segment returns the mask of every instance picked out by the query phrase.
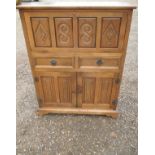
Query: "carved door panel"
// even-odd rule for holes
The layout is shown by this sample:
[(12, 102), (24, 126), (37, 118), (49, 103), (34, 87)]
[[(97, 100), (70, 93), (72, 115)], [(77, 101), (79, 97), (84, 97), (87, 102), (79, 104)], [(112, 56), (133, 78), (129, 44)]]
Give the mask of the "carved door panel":
[(73, 47), (73, 22), (72, 18), (65, 18), (57, 17), (59, 18), (54, 18), (55, 28), (56, 37), (56, 41), (57, 47), (69, 47), (69, 48)]
[(124, 41), (125, 36), (127, 20), (127, 14), (123, 13), (113, 13), (110, 15), (106, 14), (108, 15), (106, 17), (103, 13), (103, 16), (102, 16), (100, 21), (101, 23), (101, 29), (100, 34), (101, 32), (100, 39), (100, 48), (106, 49), (110, 51), (115, 51), (115, 50), (119, 52), (122, 50), (124, 43), (125, 39)]
[(72, 48), (74, 47), (73, 32), (73, 16), (71, 12), (69, 11), (65, 12), (59, 11), (61, 12), (54, 11), (50, 12), (50, 11), (42, 11), (38, 12), (26, 12), (24, 13), (25, 21), (27, 28), (28, 40), (30, 44), (31, 49), (34, 51), (48, 51), (52, 49), (50, 48), (61, 48), (62, 51), (63, 49), (64, 48)]
[(41, 12), (25, 12), (24, 15), (26, 29), (27, 30), (26, 33), (28, 34), (26, 39), (29, 44), (27, 45), (30, 46), (31, 50), (35, 51), (36, 50), (42, 50), (51, 49), (49, 48), (53, 47), (53, 42), (52, 44), (53, 36), (51, 35), (52, 31), (50, 30), (52, 30), (50, 14), (49, 13)]
[(32, 17), (31, 20), (33, 34), (35, 46), (38, 47), (50, 47), (51, 45), (50, 31), (49, 26), (49, 19), (47, 17), (43, 17), (39, 18)]
[(113, 73), (78, 73), (77, 88), (77, 93), (78, 95), (77, 100), (77, 104), (79, 107), (86, 108), (103, 108), (105, 109), (114, 108), (115, 105), (112, 104), (113, 100), (115, 100), (117, 99), (118, 91), (118, 84), (116, 79), (117, 75)]
[(78, 18), (78, 24), (79, 24), (78, 28), (79, 34), (78, 32), (79, 36), (78, 38), (79, 40), (79, 47), (82, 48), (95, 48), (96, 46), (96, 23), (97, 25), (96, 21), (97, 22), (96, 18)]
[(60, 72), (44, 72), (42, 73), (37, 73), (35, 79), (37, 79), (36, 82), (36, 84), (38, 92), (38, 97), (40, 104), (40, 106), (47, 107), (51, 107), (49, 106), (56, 107), (75, 107), (76, 105), (76, 73), (72, 73), (66, 72), (68, 73)]
[(104, 48), (117, 48), (119, 43), (120, 30), (121, 22), (121, 18), (102, 18), (102, 23), (101, 30), (102, 28), (101, 37), (101, 47)]
[[(99, 11), (97, 12), (79, 12), (77, 13), (77, 17), (78, 25), (77, 23), (78, 29), (78, 47), (81, 48), (89, 48), (88, 52), (89, 50), (89, 53), (91, 49), (90, 48), (97, 48), (98, 52), (107, 50), (106, 51), (116, 52), (114, 51), (120, 52), (123, 47), (126, 29), (127, 19), (127, 15), (126, 13), (116, 12), (110, 11), (112, 12)], [(85, 49), (81, 49), (84, 50), (86, 51)]]

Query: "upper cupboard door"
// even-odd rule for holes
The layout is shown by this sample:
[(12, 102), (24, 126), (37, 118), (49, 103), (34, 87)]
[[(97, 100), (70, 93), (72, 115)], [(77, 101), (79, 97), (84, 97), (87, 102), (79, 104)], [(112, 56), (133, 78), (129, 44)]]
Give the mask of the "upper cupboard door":
[(63, 11), (59, 10), (61, 11), (47, 11), (25, 12), (24, 15), (27, 31), (30, 48), (34, 51), (49, 51), (58, 48), (72, 48), (74, 47), (73, 24), (73, 16), (72, 12), (68, 11)]
[(110, 11), (110, 10), (105, 11), (95, 10), (91, 11), (87, 10), (77, 10), (73, 11), (67, 10), (66, 11), (62, 10), (52, 10), (50, 11), (45, 11), (25, 12), (24, 14), (26, 25), (29, 43), (30, 43), (30, 48), (35, 51), (35, 50), (46, 51), (46, 50), (51, 51), (51, 50), (56, 51), (76, 51), (79, 47), (81, 52), (109, 52), (107, 51), (116, 52), (120, 52), (123, 47), (125, 38), (126, 27), (127, 23), (127, 18), (128, 12), (121, 12), (114, 10)]
[(89, 51), (97, 50), (97, 52), (109, 52), (107, 51), (116, 52), (120, 52), (124, 45), (125, 36), (128, 13), (126, 12), (113, 11), (113, 10), (102, 11), (96, 10), (97, 11), (92, 10), (94, 11), (84, 11), (78, 12), (76, 13), (78, 24), (77, 23), (78, 29), (78, 47), (81, 48), (90, 48), (86, 50)]

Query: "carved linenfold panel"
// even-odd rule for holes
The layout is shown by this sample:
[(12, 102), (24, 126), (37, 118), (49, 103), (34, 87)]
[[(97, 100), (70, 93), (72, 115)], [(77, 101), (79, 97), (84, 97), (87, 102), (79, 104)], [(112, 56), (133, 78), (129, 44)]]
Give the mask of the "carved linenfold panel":
[(76, 102), (76, 98), (75, 94), (76, 90), (76, 79), (75, 73), (68, 73), (56, 72), (52, 72), (52, 75), (49, 71), (49, 73), (45, 73), (45, 74), (40, 76), (40, 80), (36, 83), (40, 89), (39, 88), (40, 95), (43, 100), (43, 105), (46, 106), (58, 106), (71, 107), (75, 106)]
[(120, 18), (102, 18), (102, 24), (101, 29), (102, 27), (101, 38), (101, 47), (104, 48), (116, 48), (118, 47), (119, 39), (120, 30), (121, 20)]
[(78, 106), (85, 107), (97, 107), (104, 106), (106, 105), (107, 107), (111, 104), (111, 100), (113, 96), (112, 95), (116, 88), (115, 79), (114, 81), (115, 74), (111, 73), (102, 73), (104, 74), (96, 73), (82, 73), (78, 74), (78, 84), (82, 89), (82, 90), (78, 92), (78, 102), (82, 102), (78, 104), (80, 105)]
[(50, 77), (41, 77), (41, 82), (43, 93), (44, 101), (46, 104), (50, 104), (56, 102), (56, 95), (55, 91), (56, 93), (55, 87), (54, 78)]
[(98, 85), (96, 86), (98, 90), (96, 90), (96, 101), (94, 102), (101, 104), (103, 103), (104, 104), (110, 103), (111, 96), (112, 86), (112, 79), (108, 78), (110, 79), (102, 78), (98, 78), (97, 81), (99, 82), (95, 83)]
[(95, 88), (95, 84), (96, 82), (95, 78), (90, 78), (87, 77), (83, 78), (83, 85), (82, 83), (83, 87), (83, 91), (82, 89), (83, 94), (82, 92), (83, 97), (81, 98), (83, 98), (83, 102), (86, 103), (94, 103)]
[(45, 17), (41, 18), (33, 17), (31, 19), (32, 30), (33, 32), (34, 42), (36, 47), (47, 47), (51, 46), (50, 30), (49, 27), (49, 19)]
[(72, 101), (72, 78), (68, 77), (58, 77), (58, 84), (59, 90), (60, 102), (63, 103), (71, 103)]
[(56, 37), (57, 47), (73, 47), (73, 22), (72, 18), (54, 18), (55, 24), (55, 29)]
[(110, 96), (112, 89), (112, 79), (108, 78), (107, 79), (105, 78), (85, 78), (87, 77), (83, 78), (83, 91), (82, 89), (83, 97), (83, 103), (100, 104), (106, 104), (110, 103), (111, 95)]
[(90, 48), (91, 48), (95, 47), (96, 43), (95, 44), (96, 40), (96, 18), (78, 18), (78, 22), (79, 26), (78, 24), (79, 38), (79, 47)]

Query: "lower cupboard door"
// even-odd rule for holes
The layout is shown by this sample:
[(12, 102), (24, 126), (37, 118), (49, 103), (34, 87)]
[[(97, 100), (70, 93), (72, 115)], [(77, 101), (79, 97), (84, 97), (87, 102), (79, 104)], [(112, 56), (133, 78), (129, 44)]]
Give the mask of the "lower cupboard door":
[(42, 73), (38, 73), (35, 78), (37, 78), (36, 86), (39, 104), (42, 107), (75, 107), (76, 105), (76, 73), (56, 72), (44, 72)]
[(117, 82), (117, 74), (115, 73), (78, 73), (77, 80), (77, 103), (78, 107), (84, 108), (88, 108), (107, 109), (115, 109), (116, 107), (117, 106), (112, 103), (115, 101), (117, 101), (118, 94), (118, 90), (119, 86)]

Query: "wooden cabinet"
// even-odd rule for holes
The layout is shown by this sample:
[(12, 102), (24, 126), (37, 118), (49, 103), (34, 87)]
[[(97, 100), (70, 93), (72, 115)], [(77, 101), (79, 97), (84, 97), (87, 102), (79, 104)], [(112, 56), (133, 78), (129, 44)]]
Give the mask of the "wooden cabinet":
[(132, 13), (135, 6), (127, 3), (111, 3), (108, 5), (102, 2), (91, 5), (87, 4), (78, 6), (78, 3), (74, 2), (70, 5), (66, 2), (64, 6), (57, 3), (54, 6), (54, 3), (48, 4), (40, 2), (36, 3), (23, 3), (17, 6), (20, 11), (21, 18), (29, 56), (32, 72), (34, 79), (39, 107), (38, 114), (59, 113), (84, 114), (106, 115), (108, 116), (117, 117), (118, 113), (116, 109), (117, 105), (120, 85), (123, 69), (131, 21)]

